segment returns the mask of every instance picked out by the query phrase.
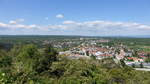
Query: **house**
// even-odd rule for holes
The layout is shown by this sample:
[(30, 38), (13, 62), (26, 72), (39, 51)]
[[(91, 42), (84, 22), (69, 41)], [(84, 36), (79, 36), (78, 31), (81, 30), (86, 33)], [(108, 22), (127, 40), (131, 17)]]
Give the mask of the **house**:
[(135, 62), (144, 62), (144, 60), (136, 57), (127, 57), (127, 60)]

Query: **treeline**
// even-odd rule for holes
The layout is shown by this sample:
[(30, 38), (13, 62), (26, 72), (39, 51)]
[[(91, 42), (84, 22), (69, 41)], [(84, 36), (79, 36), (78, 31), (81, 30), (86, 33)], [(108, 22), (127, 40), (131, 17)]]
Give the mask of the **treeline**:
[(39, 49), (34, 45), (30, 44), (28, 45), (18, 46), (14, 46), (10, 51), (0, 50), (0, 84), (150, 84), (150, 72), (138, 71), (136, 71), (129, 67), (116, 64), (111, 58), (107, 59), (99, 60), (89, 59), (85, 59), (73, 60), (69, 59), (64, 56), (59, 56), (57, 51), (50, 45), (46, 45), (44, 49)]

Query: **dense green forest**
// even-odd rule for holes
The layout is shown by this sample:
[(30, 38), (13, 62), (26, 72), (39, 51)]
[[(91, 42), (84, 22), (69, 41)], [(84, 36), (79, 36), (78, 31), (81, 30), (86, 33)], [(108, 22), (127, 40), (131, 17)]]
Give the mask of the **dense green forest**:
[(37, 46), (32, 44), (28, 44), (28, 45), (19, 46), (15, 46), (8, 51), (6, 50), (1, 49), (0, 52), (0, 84), (150, 84), (150, 72), (140, 71), (133, 70), (131, 67), (126, 66), (122, 64), (117, 64), (110, 58), (101, 60), (89, 59), (84, 59), (74, 60), (69, 59), (64, 56), (59, 56), (57, 50), (54, 49), (52, 45), (47, 45), (42, 49), (37, 48)]

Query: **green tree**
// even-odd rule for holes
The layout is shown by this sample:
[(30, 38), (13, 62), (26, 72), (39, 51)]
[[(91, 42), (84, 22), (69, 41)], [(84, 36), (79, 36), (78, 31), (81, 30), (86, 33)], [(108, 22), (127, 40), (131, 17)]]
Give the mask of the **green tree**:
[(5, 50), (0, 50), (0, 65), (1, 69), (3, 66), (3, 68), (10, 67), (12, 64), (12, 58), (13, 57), (9, 56), (8, 52), (4, 51)]
[(55, 50), (51, 44), (47, 44), (49, 45), (46, 45), (46, 47), (44, 51), (45, 57), (45, 59), (46, 57), (49, 62), (53, 62), (58, 60), (57, 55), (58, 57), (58, 52)]
[(121, 59), (120, 62), (122, 67), (125, 67), (126, 65), (123, 59)]
[(147, 54), (147, 59), (146, 57), (145, 62), (148, 62), (146, 63), (150, 62), (150, 54)]
[(132, 67), (135, 68), (137, 66), (134, 64), (132, 64)]
[(50, 45), (46, 45), (46, 48), (45, 46), (43, 57), (42, 55), (41, 60), (38, 66), (37, 71), (38, 72), (40, 73), (44, 71), (47, 71), (50, 67), (52, 63), (53, 62), (58, 60), (57, 55), (58, 57), (58, 55), (57, 51), (53, 48), (53, 46), (49, 44)]
[(143, 68), (144, 67), (142, 61), (140, 64), (140, 68)]
[(36, 46), (31, 44), (27, 45), (25, 45), (21, 50), (18, 55), (18, 56), (15, 57), (15, 61), (14, 66), (18, 72), (23, 72), (21, 71), (26, 72), (31, 72), (35, 70), (38, 62), (39, 62), (40, 59), (40, 55), (38, 51)]
[(96, 56), (92, 55), (91, 56), (92, 59), (96, 60)]
[(89, 56), (89, 51), (86, 51), (86, 55)]

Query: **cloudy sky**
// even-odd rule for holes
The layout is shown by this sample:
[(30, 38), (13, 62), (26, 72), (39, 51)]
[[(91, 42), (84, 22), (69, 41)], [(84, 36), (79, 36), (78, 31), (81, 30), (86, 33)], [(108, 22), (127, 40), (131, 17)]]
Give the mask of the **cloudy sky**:
[(146, 35), (150, 35), (150, 0), (0, 0), (0, 35), (77, 35), (98, 36), (125, 36)]

